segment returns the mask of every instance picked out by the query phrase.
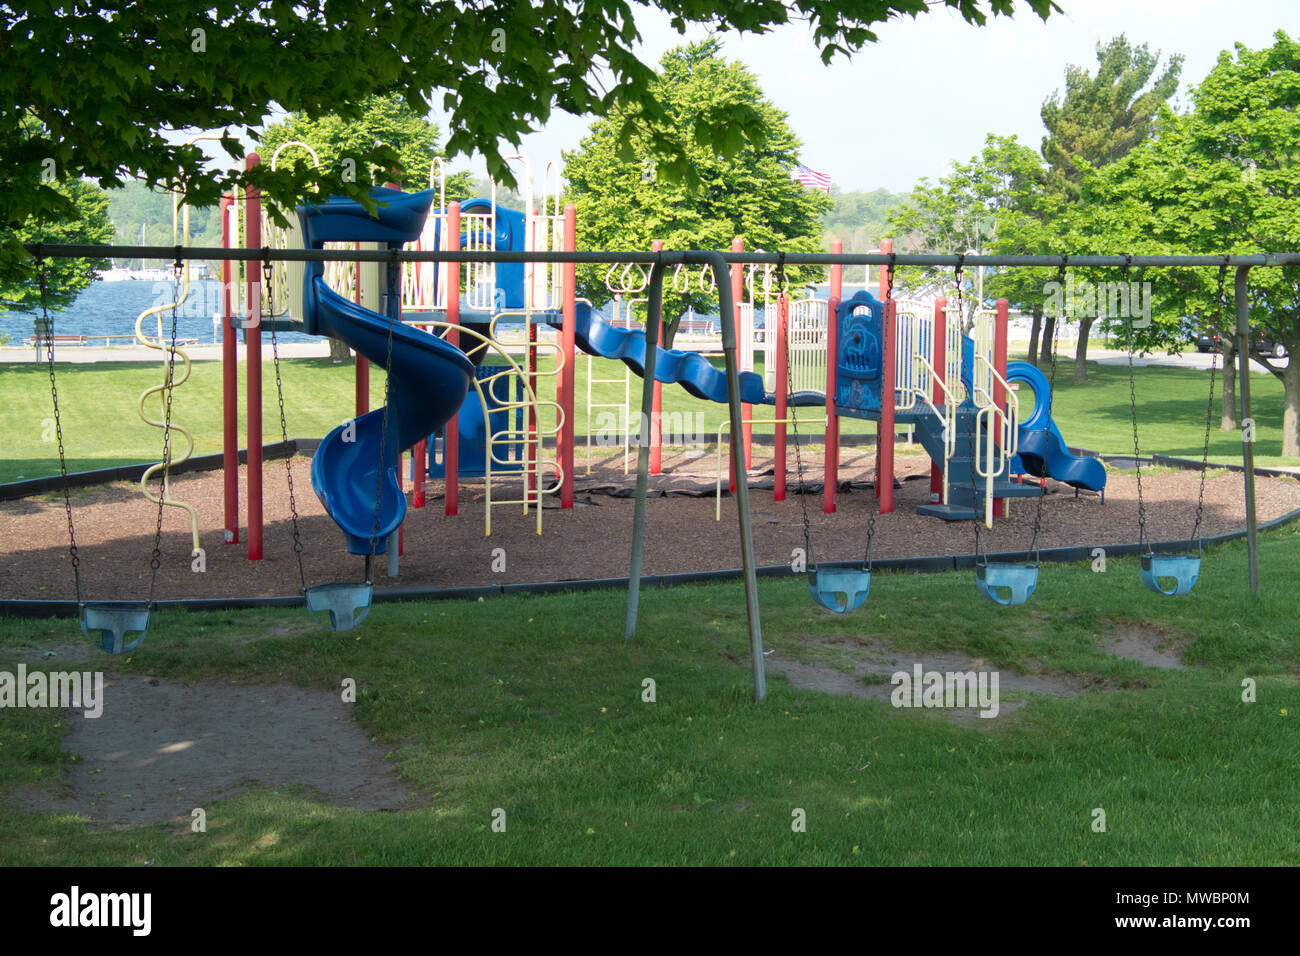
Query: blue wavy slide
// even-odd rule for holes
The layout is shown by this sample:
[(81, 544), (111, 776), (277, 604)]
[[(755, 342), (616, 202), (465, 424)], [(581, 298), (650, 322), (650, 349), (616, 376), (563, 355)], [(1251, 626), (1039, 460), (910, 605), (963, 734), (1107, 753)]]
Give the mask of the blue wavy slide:
[[(586, 303), (578, 301), (575, 305), (575, 343), (584, 351), (602, 357), (621, 360), (639, 376), (644, 376), (646, 349), (645, 332), (641, 330), (616, 328), (608, 323)], [(715, 366), (700, 353), (657, 347), (655, 375), (657, 381), (667, 384), (679, 384), (694, 397), (722, 404), (728, 401), (725, 371)], [(757, 373), (741, 371), (739, 377), (741, 402), (753, 404), (775, 404), (775, 395), (765, 391), (762, 376)], [(790, 406), (824, 404), (824, 397), (817, 393), (797, 393), (790, 397)], [(558, 327), (563, 320), (559, 313), (550, 312), (545, 315), (547, 323)]]
[[(373, 533), (376, 553), (386, 552), (386, 538), (400, 526), (406, 514), (406, 499), (398, 484), (399, 455), (451, 419), (464, 402), (475, 369), (463, 351), (437, 337), (398, 322), (392, 323), (391, 358), (389, 352), (390, 319), (364, 308), (330, 290), (323, 279), (323, 263), (309, 263), (304, 278), (304, 326), (306, 332), (338, 338), (389, 373), (388, 432), (383, 445), (383, 473), (381, 481), (379, 456), (385, 409), (377, 409), (331, 431), (321, 442), (312, 461), (312, 485), (327, 512), (345, 533), (350, 554), (370, 554)], [(338, 200), (298, 211), (310, 248), (321, 248), (326, 241), (376, 241), (395, 248), (419, 235), (433, 197), (430, 191), (408, 194), (392, 190), (376, 190), (376, 197), (388, 203), (371, 219), (358, 203)], [(379, 527), (375, 533), (377, 487), (379, 492)]]
[(1107, 483), (1105, 466), (1095, 458), (1077, 456), (1069, 452), (1068, 447), (1056, 424), (1048, 415), (1051, 393), (1050, 384), (1038, 368), (1027, 362), (1009, 362), (1007, 368), (1007, 382), (1026, 384), (1035, 396), (1035, 411), (1019, 426), (1018, 455), (1011, 463), (1011, 472), (1052, 478), (1075, 487), (1101, 492)]

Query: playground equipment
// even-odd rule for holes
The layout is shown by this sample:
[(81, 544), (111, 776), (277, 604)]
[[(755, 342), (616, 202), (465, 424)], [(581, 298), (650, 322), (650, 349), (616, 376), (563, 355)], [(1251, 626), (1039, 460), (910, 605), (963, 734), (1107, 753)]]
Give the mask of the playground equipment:
[[(171, 468), (188, 460), (194, 450), (194, 440), (189, 430), (171, 422), (168, 409), (174, 389), (189, 380), (192, 366), (187, 353), (177, 346), (174, 334), (169, 345), (164, 339), (162, 317), (167, 310), (172, 310), (174, 325), (176, 311), (188, 297), (190, 286), (190, 262), (177, 259), (174, 268), (173, 301), (147, 310), (138, 316), (134, 329), (136, 341), (143, 346), (165, 353), (163, 382), (145, 389), (138, 398), (137, 413), (146, 424), (163, 429), (167, 433), (174, 429), (185, 439), (185, 449), (176, 457), (168, 434), (166, 446), (169, 451), (164, 460), (148, 468), (140, 478), (140, 489), (148, 500), (185, 511), (190, 520), (192, 547), (191, 556), (201, 553), (198, 515), (193, 505), (172, 498), (170, 484), (166, 477)], [(172, 192), (173, 243), (188, 247), (190, 232), (190, 209), (186, 204), (181, 215), (180, 194)], [(153, 418), (146, 410), (146, 402), (154, 394), (159, 395), (163, 418)], [(149, 339), (144, 330), (144, 322), (153, 315), (158, 319), (157, 339)], [(163, 475), (160, 494), (156, 499), (149, 487), (150, 480), (157, 474)], [(179, 379), (175, 378), (175, 362), (177, 355), (184, 362), (183, 371)], [(182, 241), (177, 244), (178, 232)]]
[[(879, 269), (883, 303), (865, 290), (847, 301), (840, 296), (839, 267), (832, 267), (831, 301), (792, 298), (788, 288), (774, 289), (772, 265), (730, 266), (734, 308), (723, 320), (737, 331), (742, 434), (730, 442), (733, 490), (737, 468), (749, 469), (752, 424), (771, 423), (778, 434), (777, 501), (785, 498), (786, 431), (798, 406), (826, 407), (825, 511), (834, 512), (839, 415), (878, 422), (876, 495), (880, 514), (892, 512), (894, 429), (905, 426), (932, 456), (932, 500), (918, 510), (950, 520), (993, 521), (1010, 497), (1042, 496), (1042, 487), (1010, 480), (1013, 473), (1051, 476), (1084, 488), (1104, 489), (1105, 473), (1099, 462), (1070, 454), (1049, 415), (1051, 386), (1033, 366), (1006, 362), (1007, 306), (976, 310), (970, 336), (950, 317), (946, 299), (929, 303), (899, 298), (888, 264)], [(572, 264), (482, 261), (462, 263), (409, 263), (400, 270), (399, 325), (436, 333), (451, 345), (466, 343), (475, 387), (449, 419), (411, 445), (412, 507), (423, 508), (426, 477), (445, 479), (447, 515), (456, 515), (460, 477), (484, 478), (485, 532), (490, 534), (492, 505), (519, 504), (541, 524), (543, 495), (558, 495), (561, 509), (572, 507), (575, 394), (572, 372), (578, 350), (588, 354), (588, 464), (590, 469), (594, 356), (624, 363), (622, 415), (625, 469), (628, 465), (631, 373), (644, 376), (648, 363), (646, 331), (627, 320), (649, 278), (644, 266), (610, 267), (606, 284), (617, 296), (615, 317), (603, 316), (591, 303), (577, 299)], [(558, 170), (548, 165), (536, 207), (531, 166), (520, 157), (524, 165), (523, 210), (503, 209), (495, 195), (461, 204), (445, 202), (445, 174), (438, 162), (430, 167), (428, 204), (440, 198), (410, 242), (425, 250), (543, 252), (575, 249), (576, 213), (558, 200)], [(260, 329), (276, 330), (305, 329), (306, 294), (295, 298), (282, 277), (268, 274), (269, 310), (260, 322), (250, 318), (264, 280), (252, 268), (244, 271), (244, 325), (249, 344), (249, 556), (260, 557), (261, 454), (253, 454), (254, 394), (260, 394)], [(661, 387), (676, 384), (696, 398), (727, 402), (726, 376), (700, 351), (656, 347), (649, 426), (651, 473), (659, 471)], [(324, 267), (325, 287), (373, 315), (390, 311), (382, 299), (384, 262)], [(277, 230), (252, 194), (245, 200), (243, 245), (275, 248), (305, 242), (304, 231)], [(695, 273), (681, 261), (670, 271), (673, 288), (717, 289), (711, 268)], [(228, 375), (228, 519), (234, 497), (233, 374)], [(357, 350), (357, 415), (368, 414), (368, 354)], [(1035, 413), (1021, 422), (1013, 382), (1035, 392)], [(369, 238), (330, 236), (317, 248), (377, 246)], [(555, 401), (540, 399), (539, 380), (555, 375)], [(754, 405), (774, 405), (775, 418), (754, 418)], [(783, 310), (785, 334), (772, 335), (772, 316)], [(521, 482), (517, 497), (499, 489), (505, 479)], [(752, 370), (759, 347), (767, 363), (762, 375)], [(351, 530), (350, 549), (359, 554), (362, 534)], [(538, 362), (545, 349), (555, 352), (554, 363)], [(238, 537), (228, 520), (227, 540)]]
[[(871, 558), (879, 496), (873, 492), (870, 498), (870, 507), (864, 556), (860, 568), (822, 568), (816, 563), (807, 509), (805, 484), (797, 415), (789, 419), (794, 432), (800, 506), (804, 533), (807, 583), (810, 593), (821, 606), (835, 613), (848, 613), (861, 607), (869, 597), (871, 577)], [(793, 338), (787, 299), (783, 299), (778, 306), (778, 337), (785, 343), (778, 356), (778, 364), (785, 373), (787, 393), (793, 393), (794, 379), (791, 367), (789, 342)], [(784, 286), (784, 256), (777, 266), (780, 284)], [(880, 472), (878, 460), (875, 481), (880, 482)], [(778, 403), (778, 418), (784, 404)]]
[[(39, 253), (37, 257), (43, 330), (47, 332), (47, 360), (60, 472), (68, 531), (70, 561), (73, 571), (80, 628), (89, 642), (106, 653), (119, 655), (133, 650), (143, 642), (148, 633), (161, 561), (161, 543), (163, 516), (168, 497), (167, 488), (171, 458), (171, 418), (177, 331), (179, 295), (171, 306), (172, 318), (167, 370), (162, 387), (163, 418), (160, 424), (163, 432), (163, 455), (158, 469), (161, 473), (159, 494), (149, 496), (158, 506), (150, 565), (151, 571), (148, 598), (144, 601), (113, 601), (87, 602), (84, 594), (71, 500), (55, 370), (53, 322), (48, 310), (46, 265)], [(177, 261), (175, 268), (178, 278), (182, 265)]]
[[(1217, 350), (1212, 358), (1197, 506), (1191, 538), (1198, 545), (1196, 554), (1165, 555), (1148, 551), (1140, 555), (1140, 573), (1142, 581), (1152, 591), (1168, 596), (1182, 596), (1188, 594), (1197, 583), (1203, 554), (1203, 540), (1199, 534), (1202, 521), (1210, 434), (1212, 423), (1218, 356)], [(1136, 394), (1133, 365), (1134, 351), (1134, 327), (1130, 310), (1126, 322), (1131, 414), (1138, 499), (1139, 546), (1146, 545), (1146, 517), (1141, 478), (1141, 462), (1137, 421)], [(1224, 285), (1228, 261), (1226, 256), (1217, 273), (1216, 301), (1218, 313), (1217, 323), (1222, 327)], [(1121, 270), (1123, 288), (1128, 288), (1128, 277), (1132, 258), (1130, 254)]]

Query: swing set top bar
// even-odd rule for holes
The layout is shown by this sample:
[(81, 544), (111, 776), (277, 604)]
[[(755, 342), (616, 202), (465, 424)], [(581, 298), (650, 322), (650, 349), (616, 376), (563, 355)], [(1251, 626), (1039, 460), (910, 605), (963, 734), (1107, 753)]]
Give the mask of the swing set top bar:
[[(701, 251), (627, 252), (587, 251), (565, 252), (521, 251), (420, 251), (269, 249), (175, 246), (126, 246), (29, 243), (25, 247), (33, 256), (56, 258), (134, 258), (181, 261), (189, 259), (270, 262), (325, 261), (368, 262), (506, 262), (675, 264), (700, 255)], [(1216, 267), (1222, 265), (1242, 267), (1300, 266), (1300, 252), (1204, 255), (1027, 255), (853, 254), (787, 253), (783, 258), (775, 252), (718, 252), (727, 264), (844, 265), (867, 265), (1055, 267), (1065, 263), (1072, 267)]]

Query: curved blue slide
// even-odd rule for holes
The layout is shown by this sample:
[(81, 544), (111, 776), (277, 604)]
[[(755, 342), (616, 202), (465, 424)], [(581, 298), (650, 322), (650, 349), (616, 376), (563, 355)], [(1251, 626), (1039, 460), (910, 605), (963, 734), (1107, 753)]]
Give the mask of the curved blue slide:
[(1007, 381), (1025, 383), (1034, 394), (1035, 406), (1033, 413), (1019, 425), (1018, 455), (1010, 464), (1011, 472), (1052, 478), (1078, 488), (1101, 491), (1106, 487), (1106, 469), (1098, 459), (1071, 454), (1058, 428), (1048, 414), (1051, 396), (1050, 384), (1041, 371), (1030, 363), (1016, 361), (1007, 364)]
[[(620, 359), (639, 376), (643, 376), (646, 356), (645, 331), (616, 328), (608, 323), (586, 303), (578, 302), (575, 306), (575, 341), (584, 351), (607, 358)], [(700, 353), (657, 347), (655, 380), (667, 384), (679, 384), (689, 393), (698, 398), (723, 404), (727, 402), (726, 374)], [(753, 404), (763, 404), (767, 398), (761, 375), (751, 372), (740, 372), (741, 401)]]
[[(387, 435), (382, 435), (385, 409), (377, 409), (333, 430), (322, 440), (314, 456), (311, 471), (312, 485), (326, 510), (345, 533), (350, 554), (366, 554), (386, 552), (386, 538), (400, 526), (406, 514), (406, 500), (397, 478), (401, 454), (449, 420), (463, 404), (475, 369), (463, 351), (441, 339), (356, 304), (329, 289), (323, 278), (323, 262), (308, 263), (304, 280), (304, 331), (340, 339), (371, 362), (388, 370)], [(325, 241), (384, 242), (395, 249), (419, 235), (433, 197), (431, 191), (410, 194), (384, 189), (375, 191), (376, 198), (386, 203), (372, 219), (357, 202), (338, 200), (298, 210), (309, 248), (322, 248)], [(376, 530), (376, 493), (380, 497)], [(398, 296), (387, 296), (396, 309)], [(382, 475), (380, 460), (381, 437), (383, 452)]]
[[(575, 343), (584, 351), (602, 357), (621, 360), (639, 376), (644, 376), (646, 346), (645, 331), (613, 327), (586, 303), (578, 301), (575, 305)], [(655, 377), (660, 383), (681, 385), (687, 392), (697, 398), (722, 404), (728, 401), (725, 371), (712, 364), (705, 356), (695, 352), (657, 347)], [(741, 402), (753, 404), (775, 404), (774, 394), (765, 392), (762, 376), (757, 373), (742, 371), (739, 376)], [(788, 400), (791, 406), (824, 404), (824, 397), (819, 393), (796, 393)], [(558, 313), (546, 313), (548, 324), (559, 326), (562, 320)]]

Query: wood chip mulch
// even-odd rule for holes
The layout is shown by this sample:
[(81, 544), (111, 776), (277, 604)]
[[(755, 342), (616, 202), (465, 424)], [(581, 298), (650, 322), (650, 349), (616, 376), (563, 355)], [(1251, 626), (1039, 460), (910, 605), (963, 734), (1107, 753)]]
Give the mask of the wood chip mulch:
[[(493, 507), (491, 537), (485, 537), (483, 481), (461, 481), (458, 517), (444, 516), (442, 481), (427, 482), (428, 505), (408, 512), (400, 577), (387, 578), (380, 557), (376, 587), (447, 587), (541, 582), (627, 576), (633, 511), (633, 475), (623, 476), (621, 451), (597, 461), (589, 476), (580, 446), (575, 508), (567, 512), (548, 502), (541, 536), (519, 505)], [(298, 590), (283, 461), (265, 464), (265, 556), (261, 562), (248, 561), (244, 527), (239, 545), (223, 544), (222, 474), (218, 471), (176, 477), (171, 493), (199, 509), (206, 572), (191, 571), (188, 519), (179, 509), (167, 509), (156, 599), (286, 596)], [(688, 451), (665, 456), (665, 474), (650, 478), (644, 574), (733, 569), (741, 564), (734, 498), (724, 497), (721, 522), (714, 521), (714, 452)], [(120, 483), (73, 490), (74, 518), (87, 600), (146, 598), (156, 507), (143, 498), (137, 484)], [(53, 494), (0, 503), (0, 599), (75, 599), (62, 495)], [(1043, 505), (1041, 547), (1135, 542), (1138, 523), (1136, 483), (1132, 473), (1111, 473), (1104, 501), (1052, 482)], [(974, 534), (972, 522), (949, 523), (915, 514), (916, 506), (929, 501), (928, 457), (899, 454), (894, 513), (878, 518), (874, 554), (880, 558), (972, 553)], [(840, 480), (858, 483), (840, 494), (838, 514), (823, 515), (820, 494), (805, 497), (817, 557), (830, 562), (860, 559), (870, 504), (874, 451), (849, 447), (844, 452)], [(346, 554), (342, 536), (311, 492), (308, 458), (295, 458), (292, 463), (308, 584), (360, 579), (362, 558)], [(1155, 472), (1143, 475), (1148, 540), (1181, 539), (1191, 535), (1200, 475), (1196, 472)], [(803, 543), (800, 495), (776, 504), (771, 491), (755, 489), (750, 497), (758, 565), (784, 564)], [(1237, 530), (1245, 525), (1242, 475), (1214, 469), (1208, 474), (1203, 525), (1205, 535)], [(1029, 546), (1035, 506), (1031, 499), (1010, 502), (1010, 517), (982, 535), (989, 552), (1023, 550)], [(1300, 482), (1262, 476), (1256, 480), (1259, 520), (1268, 521), (1300, 507)], [(771, 485), (771, 449), (755, 449), (751, 482)], [(820, 454), (804, 449), (808, 482), (820, 481)], [(519, 481), (514, 478), (493, 496), (519, 498)], [(492, 570), (496, 548), (505, 548), (505, 571)], [(792, 452), (789, 484), (796, 485)]]

